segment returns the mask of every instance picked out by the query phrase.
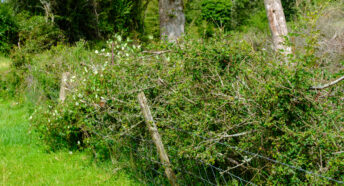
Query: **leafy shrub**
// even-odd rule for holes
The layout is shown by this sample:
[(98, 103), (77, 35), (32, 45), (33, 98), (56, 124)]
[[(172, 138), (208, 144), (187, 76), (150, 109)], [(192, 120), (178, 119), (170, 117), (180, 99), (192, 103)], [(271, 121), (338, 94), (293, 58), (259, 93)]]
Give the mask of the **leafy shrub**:
[[(20, 77), (23, 80), (19, 80), (15, 82), (31, 82), (31, 66), (33, 62), (33, 56), (58, 44), (64, 42), (64, 36), (62, 32), (52, 23), (48, 22), (41, 16), (28, 17), (27, 13), (23, 13), (17, 16), (22, 20), (19, 23), (19, 44), (12, 50), (11, 55), (13, 71), (14, 74), (17, 74), (16, 77)], [(25, 87), (28, 85), (24, 83), (18, 87)]]
[[(186, 28), (191, 29), (190, 33), (193, 33), (190, 35), (196, 35), (194, 30), (198, 30), (199, 35), (208, 37), (214, 34), (215, 27), (219, 27), (224, 29), (225, 31), (236, 30), (240, 30), (242, 26), (248, 25), (253, 28), (257, 25), (261, 27), (266, 25), (266, 22), (264, 25), (261, 15), (266, 15), (263, 1), (253, 0), (230, 1), (216, 0), (202, 0), (200, 1), (187, 1), (185, 7), (186, 21), (188, 24)], [(197, 26), (197, 29), (192, 28)], [(264, 14), (260, 13), (264, 11)]]
[[(291, 56), (289, 60), (294, 66), (279, 63), (282, 58), (275, 58), (265, 51), (255, 52), (247, 42), (233, 42), (231, 36), (217, 35), (216, 39), (209, 39), (208, 41), (186, 40), (178, 45), (162, 44), (145, 47), (151, 51), (171, 51), (158, 55), (150, 54), (128, 41), (122, 41), (121, 37), (117, 37), (113, 65), (111, 59), (111, 44), (103, 50), (89, 53), (89, 60), (86, 52), (74, 67), (70, 68), (75, 79), (74, 89), (70, 93), (65, 103), (53, 102), (37, 111), (33, 122), (45, 141), (53, 148), (64, 147), (89, 149), (100, 159), (112, 158), (121, 153), (121, 149), (134, 144), (134, 148), (143, 153), (148, 150), (143, 142), (127, 136), (149, 138), (149, 134), (146, 132), (136, 96), (142, 90), (150, 101), (153, 114), (173, 163), (177, 167), (195, 168), (197, 163), (179, 164), (178, 161), (199, 160), (211, 163), (224, 169), (237, 166), (233, 161), (243, 163), (245, 167), (238, 167), (232, 171), (257, 184), (269, 183), (296, 184), (306, 183), (313, 184), (317, 183), (330, 184), (325, 180), (321, 180), (301, 174), (297, 174), (284, 166), (277, 164), (272, 165), (260, 159), (214, 143), (219, 142), (264, 155), (292, 165), (316, 172), (320, 169), (318, 163), (321, 158), (323, 168), (321, 174), (343, 180), (342, 154), (332, 155), (343, 148), (343, 130), (339, 130), (343, 122), (343, 104), (340, 100), (343, 95), (341, 84), (331, 88), (331, 96), (324, 91), (315, 92), (308, 89), (315, 84), (314, 79), (333, 79), (332, 75), (306, 62), (313, 60), (313, 55), (300, 56)], [(192, 137), (175, 130), (171, 126), (196, 134)], [(232, 134), (244, 134), (236, 137), (228, 137)], [(42, 71), (49, 71), (43, 64)], [(197, 137), (197, 135), (204, 136), (208, 139)], [(86, 60), (82, 66), (77, 65)], [(62, 54), (63, 60), (67, 54)]]
[(295, 16), (297, 12), (296, 4), (296, 0), (283, 0), (282, 2), (281, 0), (285, 16), (287, 21), (291, 21), (294, 15)]
[(203, 0), (201, 3), (201, 10), (203, 19), (204, 19), (215, 24), (216, 26), (220, 27), (224, 27), (228, 29), (232, 28), (231, 27), (231, 15), (232, 5), (231, 1), (221, 0)]
[(43, 16), (39, 16), (27, 17), (22, 14), (23, 16), (19, 26), (20, 26), (19, 38), (22, 46), (26, 51), (28, 53), (35, 53), (43, 51), (49, 49), (53, 46), (57, 45), (59, 43), (64, 41), (64, 36), (61, 30), (52, 23), (51, 22), (47, 22)]
[[(7, 83), (10, 87), (10, 91), (16, 94), (21, 94), (26, 91), (30, 92), (30, 91), (34, 90), (35, 80), (32, 74), (35, 63), (34, 57), (42, 52), (51, 48), (59, 43), (64, 42), (64, 36), (62, 32), (53, 24), (45, 21), (44, 17), (38, 16), (32, 17), (26, 20), (27, 15), (24, 13), (17, 16), (22, 19), (19, 23), (19, 44), (12, 49), (10, 55), (12, 61), (11, 65), (11, 69), (10, 76)], [(51, 59), (46, 59), (48, 63)]]

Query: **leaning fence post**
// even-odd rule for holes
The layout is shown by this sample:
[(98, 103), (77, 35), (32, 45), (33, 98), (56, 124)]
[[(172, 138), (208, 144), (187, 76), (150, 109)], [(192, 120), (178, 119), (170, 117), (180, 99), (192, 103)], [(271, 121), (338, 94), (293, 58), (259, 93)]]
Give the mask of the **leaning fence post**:
[(165, 173), (168, 178), (170, 183), (172, 186), (176, 186), (177, 185), (176, 181), (176, 177), (171, 167), (171, 164), (169, 160), (167, 152), (166, 152), (159, 133), (158, 134), (158, 130), (154, 121), (144, 93), (142, 92), (138, 94), (138, 98), (142, 112), (144, 116), (145, 120), (147, 126), (158, 151), (160, 159), (162, 163), (165, 167)]
[(62, 75), (60, 89), (59, 100), (63, 103), (65, 101), (66, 97), (67, 83), (70, 73), (69, 72), (66, 72), (62, 73)]

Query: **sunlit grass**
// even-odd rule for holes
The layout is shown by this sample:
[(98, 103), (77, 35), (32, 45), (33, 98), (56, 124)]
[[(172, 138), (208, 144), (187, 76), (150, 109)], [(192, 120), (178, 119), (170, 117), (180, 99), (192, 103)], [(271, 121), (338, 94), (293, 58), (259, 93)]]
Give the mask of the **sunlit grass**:
[(10, 65), (10, 59), (0, 55), (0, 73), (4, 72), (4, 71), (8, 70), (8, 69)]
[(81, 152), (75, 152), (63, 151), (52, 153), (47, 153), (40, 143), (37, 137), (30, 133), (28, 108), (26, 106), (15, 101), (5, 101), (0, 99), (0, 185), (139, 185), (123, 171), (113, 172), (116, 167), (112, 165), (105, 163), (101, 166), (93, 161), (88, 154)]

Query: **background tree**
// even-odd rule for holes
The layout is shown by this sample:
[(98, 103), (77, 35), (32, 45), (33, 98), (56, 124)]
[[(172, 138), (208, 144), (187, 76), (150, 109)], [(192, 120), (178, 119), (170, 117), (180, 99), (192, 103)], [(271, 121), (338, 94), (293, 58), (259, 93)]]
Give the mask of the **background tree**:
[(184, 34), (185, 18), (185, 16), (183, 10), (183, 1), (181, 0), (160, 0), (159, 3), (160, 26), (160, 34), (162, 39), (166, 38), (169, 41), (175, 41), (181, 36)]
[(10, 0), (11, 7), (14, 7), (15, 12), (18, 13), (25, 11), (32, 15), (46, 16), (46, 18), (53, 20), (60, 29), (63, 30), (69, 42), (74, 42), (81, 39), (92, 40), (103, 39), (108, 38), (115, 33), (119, 32), (123, 35), (128, 35), (135, 32), (143, 33), (143, 22), (144, 0), (118, 0), (114, 1), (110, 0), (58, 0)]
[(285, 54), (287, 54), (291, 53), (291, 48), (285, 45), (284, 44), (285, 38), (288, 34), (287, 26), (285, 17), (281, 1), (279, 0), (264, 0), (266, 10), (269, 23), (270, 30), (272, 35), (272, 38), (275, 50), (283, 50)]
[(11, 48), (11, 44), (15, 44), (17, 42), (18, 26), (14, 15), (13, 12), (9, 6), (5, 4), (0, 3), (0, 53), (4, 53), (8, 52)]

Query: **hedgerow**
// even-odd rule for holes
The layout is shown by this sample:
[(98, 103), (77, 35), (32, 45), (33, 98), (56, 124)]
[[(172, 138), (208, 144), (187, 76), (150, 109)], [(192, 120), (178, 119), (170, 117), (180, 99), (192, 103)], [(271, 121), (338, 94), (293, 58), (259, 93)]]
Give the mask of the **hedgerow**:
[[(28, 22), (24, 21), (20, 31), (20, 44), (12, 50), (12, 69), (5, 81), (1, 80), (1, 90), (23, 93), (24, 89), (37, 105), (31, 120), (32, 127), (46, 143), (51, 151), (65, 148), (90, 151), (98, 161), (111, 159), (113, 163), (124, 156), (129, 157), (128, 167), (130, 171), (161, 169), (161, 165), (149, 163), (141, 158), (145, 155), (154, 160), (152, 149), (147, 144), (150, 140), (137, 99), (137, 93), (144, 92), (149, 101), (153, 115), (178, 178), (184, 180), (180, 168), (197, 172), (197, 168), (208, 164), (215, 166), (258, 184), (292, 184), (327, 185), (334, 183), (325, 179), (258, 157), (256, 153), (276, 161), (339, 180), (344, 180), (343, 148), (344, 142), (343, 137), (344, 129), (343, 84), (339, 83), (334, 86), (321, 90), (310, 90), (312, 86), (330, 81), (344, 75), (341, 48), (331, 51), (329, 43), (341, 43), (341, 36), (331, 41), (325, 31), (316, 29), (322, 27), (318, 25), (319, 11), (309, 14), (293, 24), (288, 42), (294, 50), (293, 54), (286, 56), (272, 51), (262, 25), (251, 19), (247, 22), (254, 22), (262, 33), (226, 33), (213, 29), (208, 39), (186, 36), (175, 44), (160, 42), (140, 45), (140, 42), (122, 38), (118, 35), (106, 43), (106, 47), (90, 50), (86, 41), (81, 41), (72, 46), (63, 45), (64, 37), (61, 31), (52, 23), (47, 22), (40, 16), (32, 17)], [(67, 90), (67, 97), (64, 102), (58, 101), (62, 74), (66, 72), (70, 73)], [(233, 179), (233, 184), (240, 184), (228, 175), (224, 175), (228, 181)], [(186, 180), (186, 183), (196, 183), (197, 180)], [(165, 184), (166, 180), (161, 177), (160, 184)], [(226, 9), (225, 14), (233, 13)], [(212, 171), (206, 166), (205, 171)]]
[[(150, 102), (152, 112), (176, 170), (184, 166), (192, 169), (198, 166), (197, 159), (225, 169), (237, 166), (233, 172), (258, 184), (268, 183), (297, 184), (303, 183), (316, 184), (330, 184), (326, 181), (303, 174), (298, 174), (283, 165), (275, 164), (215, 143), (219, 142), (252, 152), (258, 153), (276, 160), (338, 179), (343, 179), (343, 153), (338, 153), (343, 147), (343, 91), (343, 85), (339, 84), (327, 90), (313, 91), (308, 88), (324, 79), (330, 80), (336, 76), (313, 65), (314, 55), (302, 55), (288, 56), (288, 63), (283, 56), (276, 56), (263, 50), (255, 51), (250, 44), (243, 40), (238, 42), (233, 41), (233, 36), (221, 34), (214, 38), (206, 40), (192, 40), (186, 39), (178, 44), (163, 43), (145, 46), (144, 50), (129, 40), (123, 41), (121, 37), (109, 42), (107, 48), (89, 52), (81, 46), (70, 48), (57, 48), (46, 53), (46, 57), (33, 59), (40, 61), (53, 58), (59, 52), (59, 57), (48, 63), (41, 63), (34, 73), (40, 84), (45, 85), (42, 92), (48, 98), (49, 106), (42, 105), (36, 112), (32, 122), (43, 138), (52, 149), (64, 147), (89, 150), (99, 159), (116, 159), (129, 145), (133, 145), (136, 150), (143, 153), (148, 150), (145, 143), (129, 136), (150, 140), (145, 127), (136, 95), (143, 90)], [(57, 97), (60, 75), (68, 70), (71, 74), (71, 89), (65, 102), (50, 101)], [(180, 129), (195, 135), (190, 136), (174, 129)], [(112, 41), (115, 47), (112, 60)], [(191, 163), (185, 164), (178, 163), (187, 160)], [(53, 96), (47, 88), (53, 88)], [(42, 71), (50, 72), (44, 75)]]

